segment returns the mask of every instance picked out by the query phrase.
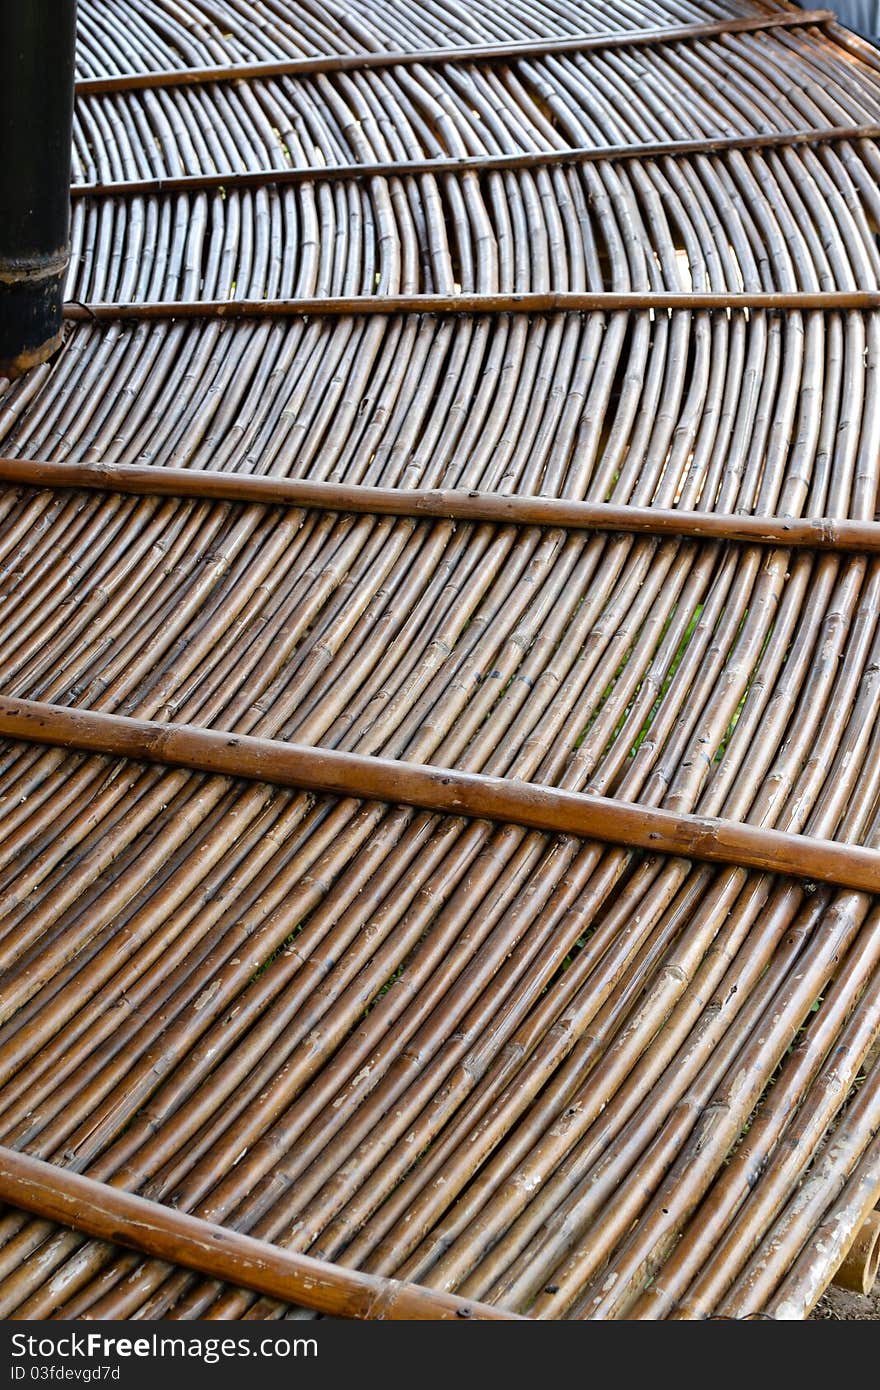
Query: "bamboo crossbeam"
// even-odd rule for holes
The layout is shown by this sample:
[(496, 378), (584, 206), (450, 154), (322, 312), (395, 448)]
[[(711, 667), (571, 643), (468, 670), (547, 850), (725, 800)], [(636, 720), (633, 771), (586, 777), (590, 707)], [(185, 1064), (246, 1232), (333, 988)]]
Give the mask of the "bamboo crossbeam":
[(700, 139), (639, 142), (451, 158), (440, 157), (394, 161), (324, 164), (256, 170), (216, 171), (174, 176), (72, 184), (71, 198), (154, 195), (166, 193), (191, 193), (221, 189), (226, 191), (294, 186), (315, 182), (407, 177), (424, 174), (439, 175), (540, 169), (601, 162), (677, 158), (693, 155), (709, 156), (733, 152), (814, 147), (830, 143), (880, 139), (880, 124), (763, 132)]
[(332, 1316), (375, 1320), (452, 1319), (522, 1320), (515, 1313), (393, 1279), (377, 1277), (297, 1253), (200, 1219), (6, 1147), (0, 1147), (0, 1200), (83, 1233), (271, 1297), (282, 1299)]
[(880, 892), (880, 851), (757, 827), (718, 818), (676, 814), (651, 807), (536, 784), (392, 760), (183, 725), (160, 723), (18, 699), (0, 698), (0, 735), (21, 740), (287, 786), (308, 791), (410, 805), (447, 814), (492, 820), (716, 863), (726, 863), (831, 883), (867, 892)]
[(871, 311), (880, 308), (880, 290), (853, 290), (849, 291), (814, 291), (714, 293), (668, 291), (646, 292), (533, 292), (494, 294), (422, 294), (333, 296), (286, 299), (66, 303), (64, 315), (69, 322), (90, 322), (223, 319), (227, 320), (341, 317), (349, 316), (388, 317), (399, 314), (452, 315), (541, 314), (580, 312), (683, 311)]
[(807, 518), (746, 515), (583, 502), (569, 499), (459, 491), (454, 489), (410, 490), (232, 473), (135, 465), (68, 463), (0, 457), (0, 482), (56, 489), (74, 488), (139, 495), (248, 502), (347, 513), (396, 516), (411, 519), (429, 518), (629, 533), (646, 536), (686, 538), (859, 553), (880, 552), (880, 523), (827, 517)]
[(458, 46), (418, 50), (363, 53), (325, 54), (269, 61), (118, 74), (80, 79), (76, 88), (78, 96), (196, 85), (220, 81), (264, 79), (273, 77), (374, 70), (415, 65), (433, 66), (454, 62), (506, 62), (531, 57), (644, 47), (775, 29), (822, 25), (834, 19), (834, 13), (826, 9), (745, 17), (664, 27), (534, 40)]

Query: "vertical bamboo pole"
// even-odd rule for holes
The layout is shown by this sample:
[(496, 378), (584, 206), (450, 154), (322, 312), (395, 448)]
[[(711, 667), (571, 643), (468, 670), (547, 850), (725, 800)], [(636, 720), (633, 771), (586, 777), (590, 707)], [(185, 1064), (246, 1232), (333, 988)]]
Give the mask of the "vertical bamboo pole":
[(61, 344), (63, 283), (69, 258), (70, 184), (76, 0), (0, 0), (0, 273), (0, 375), (16, 376), (49, 357)]

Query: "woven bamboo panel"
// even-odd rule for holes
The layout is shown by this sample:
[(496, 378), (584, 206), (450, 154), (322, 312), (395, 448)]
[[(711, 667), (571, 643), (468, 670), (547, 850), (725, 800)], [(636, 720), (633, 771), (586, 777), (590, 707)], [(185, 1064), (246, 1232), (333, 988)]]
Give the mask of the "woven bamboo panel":
[[(80, 0), (70, 310), (63, 352), (0, 393), (0, 713), (10, 736), (25, 700), (45, 729), (0, 746), (0, 1144), (298, 1253), (539, 1318), (806, 1317), (880, 1194), (880, 903), (880, 529), (875, 523), (880, 472), (880, 55), (828, 18), (747, 0), (480, 1)], [(0, 1215), (0, 1316), (22, 1318), (280, 1318), (306, 1310), (12, 1208)], [(355, 755), (365, 783), (328, 770), (292, 786), (271, 760), (243, 770), (246, 737)], [(472, 801), (425, 802), (394, 764), (474, 774)], [(310, 494), (199, 495), (201, 472), (329, 485)], [(136, 721), (184, 726), (194, 754), (174, 760), (159, 728), (121, 754), (109, 737)], [(85, 746), (51, 726), (52, 708), (110, 717)], [(547, 518), (490, 507), (499, 497), (587, 503)], [(533, 820), (504, 794), (535, 783), (556, 819)], [(229, 763), (200, 762), (201, 730), (226, 733)], [(196, 485), (152, 492), (146, 470), (188, 470)], [(477, 507), (419, 512), (420, 494), (437, 488)], [(645, 832), (623, 834), (620, 804), (636, 807)], [(563, 793), (588, 795), (591, 833)], [(768, 832), (744, 859), (739, 828)], [(822, 519), (789, 544), (785, 526)], [(366, 489), (393, 491), (390, 515)], [(692, 513), (722, 518), (709, 537)], [(767, 535), (734, 529), (756, 516)]]

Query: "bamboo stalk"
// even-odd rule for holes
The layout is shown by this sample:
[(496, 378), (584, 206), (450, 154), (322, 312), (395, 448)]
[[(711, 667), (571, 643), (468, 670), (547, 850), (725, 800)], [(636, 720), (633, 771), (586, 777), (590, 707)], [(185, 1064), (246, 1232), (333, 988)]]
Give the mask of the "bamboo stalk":
[(880, 139), (880, 125), (863, 125), (765, 132), (690, 140), (649, 141), (547, 149), (525, 153), (448, 158), (441, 157), (341, 164), (319, 164), (244, 171), (238, 170), (102, 182), (84, 182), (71, 184), (71, 198), (158, 195), (164, 193), (186, 193), (220, 189), (227, 191), (273, 186), (280, 188), (315, 182), (332, 182), (351, 179), (401, 178), (423, 174), (483, 173), (551, 168), (604, 161), (637, 160), (720, 154), (743, 151), (813, 147), (836, 142)]
[(0, 1146), (0, 1196), (6, 1202), (85, 1233), (284, 1300), (334, 1316), (375, 1320), (479, 1319), (516, 1321), (516, 1314), (389, 1279), (378, 1278), (280, 1249), (232, 1230), (213, 1225), (18, 1152)]
[(735, 863), (871, 891), (880, 891), (880, 852), (796, 836), (713, 818), (681, 816), (647, 807), (457, 771), (288, 744), (188, 726), (162, 724), (8, 698), (0, 700), (0, 734), (19, 739), (256, 780), (338, 795), (398, 802), (455, 815), (460, 814), (697, 858), (710, 862)]
[(682, 510), (594, 504), (563, 499), (458, 491), (450, 488), (415, 491), (214, 472), (207, 470), (140, 467), (133, 465), (66, 463), (0, 457), (0, 481), (33, 487), (80, 488), (142, 496), (197, 498), (281, 505), (369, 515), (388, 515), (414, 519), (422, 517), (619, 532), (652, 536), (672, 536), (870, 554), (880, 549), (880, 523), (821, 517), (808, 519), (747, 516)]
[[(25, 8), (4, 0), (0, 7), (0, 53), (2, 60), (0, 95), (0, 138), (6, 155), (0, 169), (0, 204), (4, 210), (0, 227), (0, 376), (17, 376), (50, 358), (61, 346), (63, 293), (69, 256), (71, 151), (76, 13), (74, 0), (60, 6), (37, 0)], [(43, 72), (52, 72), (51, 85), (43, 86)]]
[(203, 84), (216, 81), (260, 79), (279, 76), (373, 70), (416, 65), (428, 66), (452, 62), (505, 62), (527, 57), (586, 52), (687, 41), (728, 34), (752, 33), (797, 26), (822, 25), (834, 19), (833, 11), (820, 10), (742, 17), (654, 29), (640, 29), (615, 33), (581, 35), (571, 38), (400, 51), (324, 55), (271, 62), (177, 69), (163, 72), (130, 73), (79, 80), (76, 90), (79, 95), (87, 95)]
[(591, 293), (574, 292), (440, 295), (434, 294), (332, 296), (282, 300), (202, 300), (65, 303), (64, 316), (70, 322), (138, 321), (208, 319), (334, 318), (353, 315), (386, 317), (399, 314), (471, 315), (581, 313), (739, 311), (872, 311), (880, 308), (880, 290), (711, 293), (664, 291), (646, 293), (602, 291)]

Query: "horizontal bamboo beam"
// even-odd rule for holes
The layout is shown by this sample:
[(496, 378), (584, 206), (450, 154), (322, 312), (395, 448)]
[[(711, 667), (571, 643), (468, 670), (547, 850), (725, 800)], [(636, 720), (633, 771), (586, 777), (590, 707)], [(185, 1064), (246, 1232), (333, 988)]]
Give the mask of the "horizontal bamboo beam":
[(870, 125), (778, 131), (697, 139), (641, 142), (453, 158), (439, 157), (409, 160), (312, 165), (269, 169), (202, 173), (129, 180), (72, 184), (70, 192), (73, 199), (102, 196), (148, 196), (166, 193), (191, 193), (221, 189), (227, 191), (300, 185), (305, 183), (382, 178), (527, 170), (606, 161), (641, 160), (781, 148), (785, 149), (880, 138), (880, 125)]
[(861, 553), (880, 552), (880, 522), (827, 518), (799, 518), (704, 512), (587, 502), (558, 498), (471, 492), (452, 489), (408, 490), (202, 470), (114, 464), (57, 463), (28, 459), (0, 457), (0, 482), (52, 489), (82, 489), (138, 495), (230, 501), (348, 513), (548, 527), (576, 530), (621, 532), (654, 537), (674, 537)]
[(332, 296), (287, 299), (66, 303), (64, 317), (71, 322), (142, 321), (173, 319), (222, 319), (233, 320), (301, 317), (390, 316), (409, 313), (448, 315), (492, 315), (502, 313), (544, 314), (561, 312), (694, 311), (790, 310), (805, 311), (866, 311), (880, 308), (879, 290), (747, 292), (693, 292), (649, 291), (481, 293)]
[(0, 1199), (18, 1208), (92, 1236), (264, 1295), (339, 1317), (370, 1320), (461, 1319), (521, 1320), (518, 1315), (478, 1302), (388, 1278), (366, 1274), (303, 1255), (192, 1216), (5, 1147), (0, 1147)]
[(486, 819), (715, 863), (724, 863), (827, 882), (867, 892), (880, 892), (880, 851), (761, 828), (723, 819), (677, 814), (627, 802), (532, 783), (294, 744), (187, 725), (166, 724), (18, 699), (0, 698), (0, 736), (263, 782), (314, 792), (418, 807), (447, 814)]
[(822, 25), (836, 18), (831, 10), (819, 9), (653, 28), (551, 38), (415, 50), (327, 54), (266, 61), (119, 74), (80, 79), (75, 86), (79, 96), (162, 88), (198, 85), (219, 81), (262, 79), (421, 65), (430, 66), (453, 62), (511, 62), (522, 58), (641, 47), (774, 29)]

